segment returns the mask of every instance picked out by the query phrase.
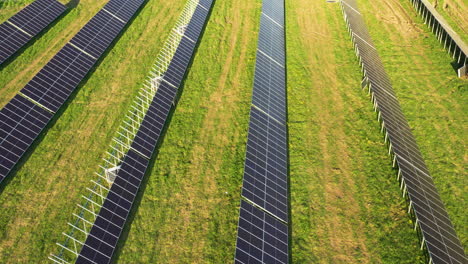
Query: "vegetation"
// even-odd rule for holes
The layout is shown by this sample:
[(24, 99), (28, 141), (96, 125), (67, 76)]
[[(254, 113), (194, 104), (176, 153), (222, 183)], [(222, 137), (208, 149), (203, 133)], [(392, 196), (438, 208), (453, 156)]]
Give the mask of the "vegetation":
[[(293, 263), (424, 263), (424, 257), (397, 182), (377, 121), (367, 94), (359, 89), (361, 74), (338, 4), (315, 0), (286, 0), (287, 61), (292, 229), (291, 251)], [(217, 0), (189, 72), (179, 101), (167, 127), (167, 132), (152, 162), (115, 255), (115, 261), (121, 263), (229, 263), (233, 260), (255, 59), (261, 1)], [(68, 230), (67, 223), (90, 182), (116, 130), (186, 1), (182, 0), (150, 0), (119, 40), (59, 114), (17, 169), (0, 188), (0, 263), (44, 263), (49, 254), (58, 250), (54, 243), (64, 241), (61, 232)], [(464, 129), (468, 80), (459, 80), (450, 65), (451, 59), (416, 14), (407, 0), (359, 0), (360, 6), (402, 106), (461, 239), (467, 245), (468, 234), (462, 225), (468, 221), (463, 209), (468, 197), (463, 181), (465, 177)], [(79, 4), (13, 60), (0, 68), (0, 107), (6, 104), (63, 45), (105, 4), (105, 0), (81, 0)], [(8, 2), (0, 7), (0, 22), (14, 13), (28, 1)]]

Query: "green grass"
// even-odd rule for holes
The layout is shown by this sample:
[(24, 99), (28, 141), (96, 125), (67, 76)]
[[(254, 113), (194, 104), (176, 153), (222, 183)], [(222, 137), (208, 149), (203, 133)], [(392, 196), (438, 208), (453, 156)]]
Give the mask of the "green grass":
[[(287, 60), (292, 230), (291, 247), (293, 263), (424, 263), (424, 257), (398, 185), (376, 117), (366, 93), (360, 90), (361, 73), (338, 5), (315, 0), (287, 0)], [(230, 263), (234, 256), (239, 201), (251, 98), (261, 1), (217, 0), (204, 35), (187, 77), (180, 100), (167, 127), (167, 132), (148, 173), (116, 252), (115, 260), (120, 263)], [(67, 224), (86, 190), (115, 132), (186, 1), (157, 1), (150, 1), (95, 71), (68, 104), (18, 169), (0, 190), (0, 263), (44, 263), (49, 253), (58, 251), (55, 242), (63, 242), (62, 232), (69, 230)], [(464, 186), (464, 131), (467, 81), (457, 79), (448, 57), (405, 0), (389, 2), (394, 8), (400, 2), (415, 24), (417, 34), (406, 35), (385, 16), (373, 14), (373, 10), (388, 10), (381, 0), (360, 0), (361, 8), (401, 103), (458, 233), (466, 245), (467, 233), (463, 226), (468, 220), (461, 204), (466, 203), (467, 190)], [(0, 71), (0, 106), (4, 105), (96, 12), (106, 1), (82, 0), (79, 5), (15, 59)], [(22, 2), (1, 6), (0, 19), (9, 17)], [(401, 10), (396, 8), (395, 15), (401, 15)]]

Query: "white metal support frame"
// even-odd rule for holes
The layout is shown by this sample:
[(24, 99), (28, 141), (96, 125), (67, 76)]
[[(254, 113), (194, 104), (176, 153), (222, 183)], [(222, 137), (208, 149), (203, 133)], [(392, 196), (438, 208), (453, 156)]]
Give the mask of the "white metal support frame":
[(158, 55), (146, 81), (131, 106), (126, 118), (117, 131), (107, 152), (102, 164), (91, 180), (93, 186), (87, 189), (88, 194), (82, 196), (82, 200), (78, 207), (78, 213), (73, 213), (71, 220), (68, 224), (70, 228), (68, 232), (64, 233), (64, 241), (61, 243), (56, 243), (58, 246), (58, 252), (47, 257), (54, 263), (61, 264), (74, 263), (100, 210), (110, 188), (116, 176), (124, 157), (129, 150), (144, 117), (156, 93), (164, 75), (185, 33), (185, 31), (196, 9), (199, 4), (199, 0), (188, 0), (177, 22), (171, 31), (169, 36)]

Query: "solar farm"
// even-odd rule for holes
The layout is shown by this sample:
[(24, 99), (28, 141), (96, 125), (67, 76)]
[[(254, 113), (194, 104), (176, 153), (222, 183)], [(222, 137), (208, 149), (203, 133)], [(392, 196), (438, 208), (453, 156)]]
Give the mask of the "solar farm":
[(0, 3), (0, 263), (313, 263), (427, 263), (468, 264), (468, 195), (465, 146), (468, 79), (468, 3), (463, 0), (248, 0), (5, 0)]

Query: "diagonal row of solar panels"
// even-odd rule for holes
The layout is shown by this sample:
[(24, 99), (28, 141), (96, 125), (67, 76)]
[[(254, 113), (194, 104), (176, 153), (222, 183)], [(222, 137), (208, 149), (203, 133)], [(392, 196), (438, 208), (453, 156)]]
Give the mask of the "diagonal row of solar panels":
[(258, 43), (248, 137), (242, 189), (242, 196), (245, 200), (241, 201), (240, 213), (235, 258), (235, 263), (288, 263), (289, 259), (288, 248), (288, 195), (287, 150), (285, 72), (284, 13), (284, 0), (264, 0), (263, 2)]
[(468, 263), (463, 248), (457, 236), (440, 197), (423, 159), (407, 121), (404, 116), (382, 63), (368, 33), (367, 28), (354, 0), (341, 1), (345, 18), (348, 23), (356, 50), (362, 64), (366, 78), (369, 83), (373, 98), (379, 110), (385, 128), (405, 185), (431, 259), (435, 263)]
[[(101, 10), (82, 28), (78, 34), (55, 55), (33, 78), (20, 92), (21, 95), (27, 98), (48, 111), (53, 113), (57, 112), (91, 69), (98, 59), (122, 30), (126, 24), (120, 19), (110, 13)], [(1, 148), (9, 150), (0, 153), (0, 182), (4, 179), (9, 172), (31, 145), (32, 141), (19, 142), (14, 140), (10, 137), (5, 137), (0, 143)], [(16, 121), (12, 122), (7, 117), (8, 109), (16, 107), (16, 100), (11, 100), (0, 112), (0, 125), (2, 130), (7, 132), (16, 138), (21, 137), (25, 132), (22, 128), (18, 126)], [(110, 5), (119, 5), (118, 12), (129, 11), (135, 13), (138, 7), (142, 5), (145, 0), (111, 0), (104, 8)], [(26, 113), (21, 112), (17, 118), (20, 120), (26, 120)], [(53, 115), (49, 114), (45, 123), (47, 123), (52, 119)], [(34, 138), (41, 132), (38, 131)]]
[(66, 6), (55, 0), (36, 0), (9, 19), (0, 25), (0, 64), (7, 60), (11, 56), (56, 19), (66, 10)]
[(162, 131), (176, 96), (195, 50), (196, 44), (200, 38), (200, 34), (208, 17), (208, 12), (212, 5), (212, 0), (203, 0), (203, 6), (198, 5), (188, 25), (184, 35), (159, 86), (128, 153), (125, 157), (119, 171), (94, 224), (84, 244), (76, 263), (109, 263), (111, 259), (127, 217), (137, 193), (151, 157)]

